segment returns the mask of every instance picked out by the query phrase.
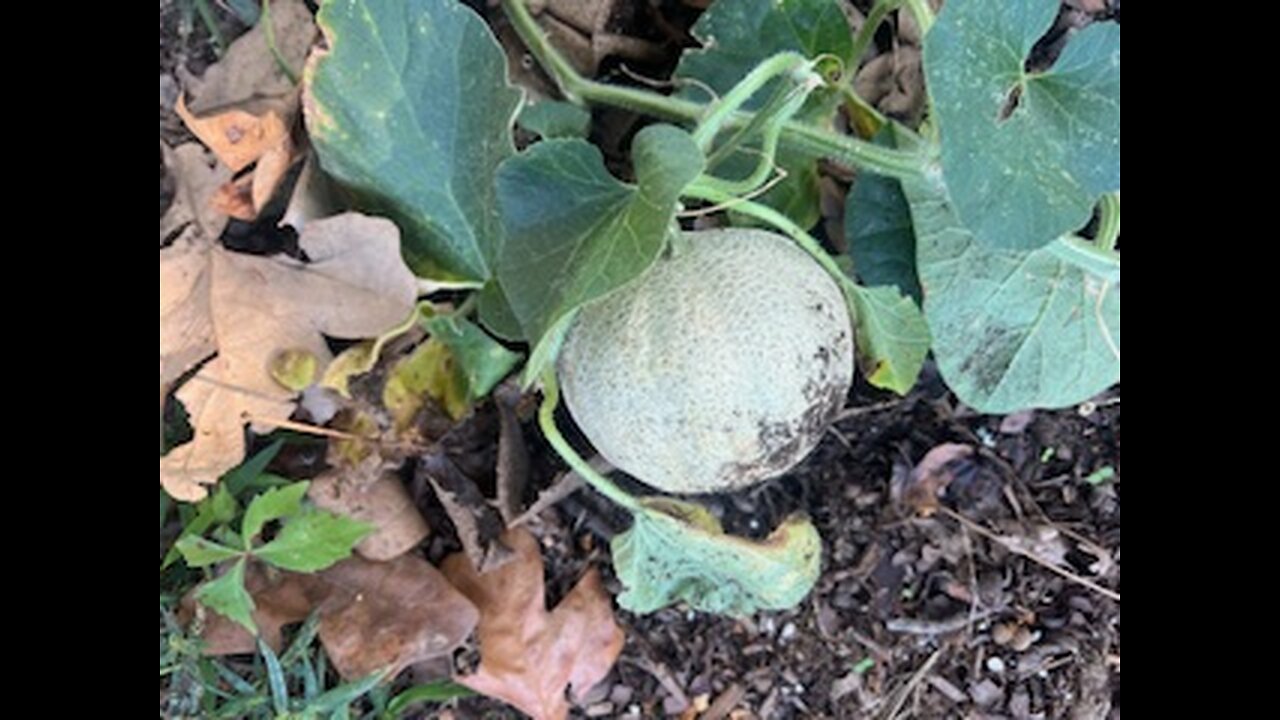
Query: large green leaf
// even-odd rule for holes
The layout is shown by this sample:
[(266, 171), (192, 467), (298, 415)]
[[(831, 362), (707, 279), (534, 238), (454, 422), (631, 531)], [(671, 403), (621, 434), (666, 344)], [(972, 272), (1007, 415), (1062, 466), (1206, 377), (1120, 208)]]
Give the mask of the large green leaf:
[(587, 142), (575, 139), (546, 140), (502, 164), (497, 177), (499, 204), (507, 239), (498, 261), (498, 276), (508, 301), (534, 351), (527, 376), (536, 377), (542, 365), (554, 358), (540, 346), (558, 324), (577, 308), (616, 289), (640, 276), (659, 255), (674, 217), (681, 190), (703, 170), (703, 155), (688, 133), (669, 125), (652, 125), (636, 135), (631, 149), (637, 185), (620, 182), (606, 171), (600, 152)]
[[(812, 58), (822, 54), (832, 54), (848, 64), (853, 48), (852, 32), (838, 0), (716, 0), (691, 29), (694, 36), (703, 43), (703, 48), (689, 50), (684, 53), (675, 72), (675, 77), (698, 81), (720, 95), (725, 94), (763, 60), (779, 52), (795, 51)], [(706, 101), (705, 93), (694, 86), (681, 91), (684, 96)], [(765, 88), (744, 107), (751, 109), (763, 103), (770, 93)]]
[(925, 299), (924, 311), (933, 337), (933, 350), (944, 379), (962, 401), (982, 412), (1001, 413), (1032, 407), (1064, 407), (1082, 401), (1120, 380), (1120, 289), (1117, 264), (1104, 274), (1095, 265), (1078, 259), (1058, 241), (1038, 250), (995, 249), (977, 242), (955, 215), (945, 187), (935, 173), (919, 179), (902, 183), (913, 215), (917, 242), (917, 262)]
[(757, 541), (725, 534), (716, 518), (700, 506), (667, 498), (649, 498), (635, 515), (632, 528), (612, 540), (612, 549), (615, 571), (626, 588), (618, 598), (619, 605), (635, 613), (649, 613), (681, 600), (696, 609), (716, 614), (747, 615), (761, 609), (787, 609), (795, 606), (810, 592), (821, 570), (821, 540), (811, 522), (798, 516), (788, 519), (766, 539)]
[(1085, 28), (1073, 37), (1050, 69), (1034, 73), (1023, 69), (1033, 45), (1050, 27), (1060, 6), (1058, 0), (950, 0), (925, 39), (924, 58), (927, 80), (942, 134), (942, 169), (958, 217), (981, 242), (992, 247), (1033, 249), (1085, 225), (1100, 194), (1120, 189), (1120, 25), (1100, 22)]
[(331, 0), (323, 3), (317, 19), (330, 48), (314, 54), (305, 76), (307, 125), (324, 169), (353, 191), (363, 209), (394, 218), (404, 234), (402, 248), (411, 267), (420, 275), (485, 280), (492, 274), (491, 262), (502, 242), (492, 180), (498, 164), (514, 152), (510, 132), (521, 94), (507, 84), (505, 56), (483, 20), (456, 0)]
[[(920, 303), (921, 296), (915, 261), (915, 240), (909, 207), (898, 180), (869, 173), (859, 173), (847, 197), (845, 208), (845, 234), (856, 275), (866, 286), (891, 286)], [(892, 146), (891, 136), (892, 130), (890, 126), (877, 135), (876, 142)]]

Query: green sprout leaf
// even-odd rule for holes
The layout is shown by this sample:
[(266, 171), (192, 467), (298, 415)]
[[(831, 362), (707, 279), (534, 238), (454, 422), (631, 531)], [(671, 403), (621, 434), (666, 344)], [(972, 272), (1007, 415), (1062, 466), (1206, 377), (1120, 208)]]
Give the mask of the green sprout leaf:
[(1120, 25), (1112, 23), (1095, 23), (1075, 34), (1051, 68), (1039, 72), (1024, 69), (1033, 45), (1049, 29), (1059, 9), (1058, 0), (1026, 0), (1014, 4), (1000, 0), (950, 0), (924, 41), (924, 65), (943, 141), (941, 156), (942, 171), (958, 218), (984, 246), (1029, 250), (1038, 248), (1086, 224), (1100, 194), (1120, 189)]
[(746, 615), (761, 609), (784, 609), (794, 607), (808, 594), (820, 573), (821, 541), (810, 521), (792, 516), (761, 542), (724, 534), (719, 522), (701, 506), (665, 498), (644, 499), (631, 529), (613, 539), (612, 550), (616, 572), (627, 589), (617, 598), (621, 606), (635, 613), (649, 613), (681, 600), (697, 610), (720, 614)]
[[(962, 401), (981, 412), (1002, 413), (1033, 407), (1062, 407), (1081, 402), (1120, 380), (1120, 286), (1117, 277), (1096, 274), (1057, 247), (1063, 240), (1037, 250), (998, 249), (981, 245), (957, 218), (945, 187), (937, 176), (902, 183), (913, 214), (917, 243), (917, 263), (925, 298), (924, 311), (933, 339), (933, 350), (944, 379)], [(1113, 269), (1118, 276), (1118, 260)]]
[(499, 202), (507, 240), (498, 263), (498, 276), (511, 308), (534, 350), (525, 377), (538, 377), (543, 366), (555, 359), (542, 344), (568, 315), (582, 305), (610, 293), (641, 275), (659, 255), (677, 210), (680, 193), (703, 169), (703, 155), (687, 132), (668, 125), (652, 125), (637, 134), (631, 147), (637, 182), (634, 186), (616, 180), (605, 169), (600, 151), (583, 140), (546, 140), (502, 164), (497, 177)]
[(374, 529), (366, 523), (312, 509), (308, 509), (288, 520), (274, 539), (253, 551), (253, 555), (259, 559), (281, 568), (298, 572), (313, 572), (327, 567), (349, 556), (354, 546)]
[(190, 535), (180, 539), (175, 543), (175, 547), (189, 566), (194, 567), (204, 567), (236, 557), (242, 554), (242, 550), (234, 549), (196, 535)]
[(314, 55), (305, 75), (307, 125), (324, 169), (353, 191), (364, 210), (394, 218), (403, 233), (403, 252), (411, 268), (419, 275), (483, 281), (492, 274), (491, 262), (501, 242), (492, 178), (499, 163), (514, 152), (510, 132), (521, 94), (506, 83), (506, 57), (484, 22), (462, 3), (451, 0), (408, 0), (404, 2), (374, 2), (370, 0), (333, 0), (323, 3), (317, 18), (330, 50)]
[(304, 481), (291, 484), (281, 488), (270, 489), (258, 495), (250, 502), (242, 522), (241, 538), (245, 549), (250, 548), (253, 540), (268, 522), (295, 515), (301, 510), (301, 502), (309, 486), (309, 482)]
[(246, 559), (241, 557), (228, 571), (221, 576), (202, 585), (195, 593), (195, 599), (210, 609), (238, 623), (256, 635), (257, 630), (252, 618), (252, 614), (255, 608), (254, 602), (244, 586)]

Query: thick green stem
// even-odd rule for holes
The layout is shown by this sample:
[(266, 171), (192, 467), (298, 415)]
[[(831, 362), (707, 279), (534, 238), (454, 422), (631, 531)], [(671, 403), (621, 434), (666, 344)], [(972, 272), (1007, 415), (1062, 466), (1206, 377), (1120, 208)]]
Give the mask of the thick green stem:
[(1119, 191), (1106, 194), (1101, 199), (1099, 211), (1099, 224), (1095, 241), (1100, 248), (1107, 251), (1114, 251), (1119, 238), (1121, 229), (1120, 216), (1120, 194)]
[(642, 512), (642, 507), (639, 501), (596, 470), (572, 448), (559, 431), (554, 419), (554, 413), (559, 402), (559, 387), (553, 371), (546, 371), (542, 377), (544, 398), (539, 409), (539, 425), (546, 439), (567, 464), (595, 489), (617, 504), (633, 512)]
[(725, 95), (711, 106), (709, 111), (693, 132), (693, 139), (705, 153), (710, 151), (712, 143), (717, 135), (731, 117), (766, 84), (779, 75), (799, 70), (809, 63), (801, 54), (793, 52), (783, 52), (770, 57), (757, 66)]
[[(775, 168), (775, 156), (784, 123), (800, 110), (815, 85), (812, 81), (803, 81), (802, 85), (791, 90), (778, 107), (770, 109), (770, 117), (764, 117), (765, 110), (756, 116), (756, 120), (737, 133), (730, 141), (736, 145), (757, 129), (757, 125), (763, 126), (759, 160), (751, 174), (740, 180), (726, 180), (706, 175), (700, 180), (723, 192), (740, 195), (752, 192), (763, 185)], [(708, 167), (712, 167), (721, 151), (731, 152), (732, 146), (718, 148), (708, 160)]]
[[(537, 60), (552, 76), (570, 102), (606, 104), (674, 121), (697, 123), (706, 113), (706, 104), (665, 96), (646, 90), (604, 84), (582, 78), (549, 42), (521, 0), (502, 0), (503, 7), (514, 28)], [(841, 163), (857, 166), (875, 173), (900, 179), (917, 177), (925, 171), (926, 159), (923, 155), (884, 147), (808, 124), (792, 121), (784, 124), (780, 140), (781, 145), (814, 158), (829, 158)], [(750, 123), (754, 115), (738, 111), (732, 114), (725, 123), (726, 128), (738, 128)]]

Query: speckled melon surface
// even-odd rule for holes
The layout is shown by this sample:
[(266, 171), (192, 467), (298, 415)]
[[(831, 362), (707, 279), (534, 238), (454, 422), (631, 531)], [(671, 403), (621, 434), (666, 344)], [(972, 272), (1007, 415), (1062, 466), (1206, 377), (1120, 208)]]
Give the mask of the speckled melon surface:
[(564, 395), (572, 416), (599, 453), (623, 471), (662, 490), (675, 493), (712, 492), (742, 487), (787, 472), (814, 447), (843, 402), (852, 379), (854, 351), (850, 318), (840, 289), (821, 267), (786, 237), (762, 230), (728, 229), (687, 233), (640, 280), (582, 310), (569, 333), (557, 364)]

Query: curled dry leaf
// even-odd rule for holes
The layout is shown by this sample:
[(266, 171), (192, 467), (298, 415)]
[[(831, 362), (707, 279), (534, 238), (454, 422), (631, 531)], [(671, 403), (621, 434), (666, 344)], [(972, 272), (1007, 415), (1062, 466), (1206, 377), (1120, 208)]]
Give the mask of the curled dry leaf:
[(517, 529), (506, 532), (502, 540), (517, 552), (516, 560), (481, 576), (463, 553), (447, 557), (442, 568), (452, 583), (481, 609), (478, 632), (481, 660), (479, 668), (474, 674), (459, 678), (459, 682), (483, 694), (506, 701), (538, 720), (563, 720), (570, 710), (565, 690), (571, 688), (576, 701), (609, 673), (621, 650), (625, 636), (614, 619), (611, 602), (602, 587), (598, 573), (592, 568), (550, 614), (545, 608), (543, 566), (537, 540), (525, 530)]
[(386, 561), (404, 554), (419, 544), (429, 533), (429, 527), (398, 476), (383, 469), (383, 461), (378, 455), (372, 455), (357, 465), (334, 468), (315, 477), (307, 494), (319, 508), (371, 524), (376, 529), (356, 546), (355, 551), (367, 560)]
[(210, 67), (201, 79), (185, 78), (191, 102), (180, 96), (174, 109), (186, 125), (234, 174), (256, 163), (253, 172), (223, 184), (213, 201), (220, 210), (239, 219), (252, 220), (271, 199), (298, 155), (290, 133), (299, 113), (298, 91), (281, 62), (295, 72), (301, 69), (307, 53), (317, 34), (312, 15), (302, 0), (275, 0), (271, 6), (271, 18), (279, 60), (267, 42), (265, 23), (260, 23), (235, 41), (221, 60)]
[[(285, 256), (259, 257), (231, 252), (207, 242), (194, 242), (161, 250), (161, 379), (178, 377), (207, 357), (210, 326), (218, 354), (176, 393), (189, 412), (196, 437), (160, 459), (161, 484), (177, 499), (192, 501), (205, 497), (206, 487), (244, 458), (243, 427), (247, 418), (278, 420), (287, 418), (294, 408), (293, 392), (279, 385), (270, 375), (271, 362), (280, 351), (303, 350), (315, 356), (322, 369), (331, 357), (322, 335), (349, 339), (374, 336), (401, 322), (412, 311), (417, 285), (400, 257), (398, 229), (388, 220), (349, 213), (310, 224), (298, 241), (310, 262), (303, 263)], [(179, 314), (184, 332), (173, 328), (178, 306), (189, 303)]]
[(855, 89), (860, 96), (889, 116), (911, 124), (918, 120), (923, 111), (925, 95), (921, 52), (917, 46), (901, 45), (890, 51), (875, 57), (860, 69), (854, 80)]
[[(437, 569), (417, 556), (405, 555), (391, 562), (377, 563), (354, 557), (314, 575), (272, 570), (251, 562), (246, 570), (246, 586), (255, 603), (254, 619), (265, 642), (278, 651), (282, 647), (281, 627), (303, 620), (319, 607), (319, 637), (334, 666), (344, 678), (352, 681), (388, 667), (392, 677), (411, 664), (448, 654), (468, 637), (478, 622), (477, 607), (451, 586)], [(244, 627), (209, 610), (202, 633), (207, 656), (256, 652), (255, 639)], [(190, 594), (183, 601), (186, 619), (194, 614), (194, 602)]]
[(187, 143), (173, 149), (160, 145), (165, 164), (174, 180), (175, 190), (173, 201), (160, 221), (160, 247), (178, 239), (217, 239), (227, 224), (227, 215), (212, 206), (211, 201), (220, 186), (230, 180), (231, 172), (218, 164), (217, 160), (197, 143)]
[(956, 476), (961, 467), (971, 462), (974, 451), (971, 446), (953, 443), (943, 443), (929, 450), (903, 481), (893, 484), (892, 493), (896, 503), (923, 516), (929, 516), (939, 508), (939, 498)]

